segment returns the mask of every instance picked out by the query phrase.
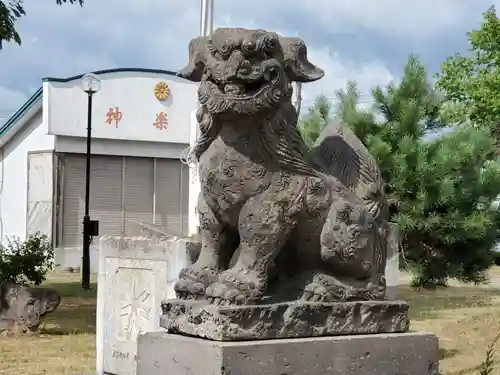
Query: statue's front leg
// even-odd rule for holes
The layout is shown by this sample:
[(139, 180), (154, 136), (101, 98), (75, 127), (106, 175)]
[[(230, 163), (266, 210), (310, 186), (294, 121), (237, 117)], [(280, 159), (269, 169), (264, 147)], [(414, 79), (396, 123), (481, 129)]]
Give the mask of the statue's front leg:
[(265, 294), (269, 273), (269, 266), (282, 248), (295, 224), (289, 215), (288, 204), (281, 205), (269, 194), (264, 194), (248, 200), (240, 212), (238, 227), (240, 236), (239, 256), (234, 266), (220, 274), (216, 282), (207, 288), (206, 295), (213, 303), (226, 305), (233, 304), (248, 304), (259, 300)]
[(182, 269), (179, 275), (179, 279), (174, 287), (177, 297), (181, 299), (199, 299), (204, 298), (206, 287), (214, 282), (221, 271), (227, 267), (227, 260), (231, 255), (233, 249), (226, 248), (226, 237), (223, 224), (217, 219), (213, 212), (200, 194), (198, 205), (198, 212), (200, 220), (200, 226), (201, 248), (199, 257), (195, 263)]

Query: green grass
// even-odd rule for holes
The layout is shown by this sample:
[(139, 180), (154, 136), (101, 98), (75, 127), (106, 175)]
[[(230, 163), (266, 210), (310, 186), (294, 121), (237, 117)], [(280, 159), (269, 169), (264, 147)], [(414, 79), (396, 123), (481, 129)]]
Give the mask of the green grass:
[(57, 310), (46, 318), (36, 333), (29, 335), (5, 335), (0, 338), (0, 375), (12, 375), (16, 374), (25, 375), (67, 375), (92, 373), (95, 369), (95, 332), (96, 284), (92, 285), (93, 290), (84, 292), (81, 288), (78, 274), (52, 274), (43, 286), (53, 288), (61, 294), (61, 304)]

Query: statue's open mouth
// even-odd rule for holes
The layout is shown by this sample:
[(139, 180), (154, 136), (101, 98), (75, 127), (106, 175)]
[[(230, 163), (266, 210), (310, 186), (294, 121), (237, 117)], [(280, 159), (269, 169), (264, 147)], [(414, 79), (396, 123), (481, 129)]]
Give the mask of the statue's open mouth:
[(243, 100), (260, 96), (266, 91), (278, 85), (280, 78), (279, 73), (275, 71), (269, 71), (256, 77), (248, 78), (244, 77), (228, 82), (221, 82), (211, 77), (207, 77), (206, 82), (211, 92), (219, 96), (223, 96), (228, 99), (239, 100)]

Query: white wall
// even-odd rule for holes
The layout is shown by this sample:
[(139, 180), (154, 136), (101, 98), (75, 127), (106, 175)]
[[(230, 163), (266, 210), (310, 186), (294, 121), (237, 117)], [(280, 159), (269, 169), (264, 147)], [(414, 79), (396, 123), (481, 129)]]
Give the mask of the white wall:
[[(197, 108), (197, 84), (188, 81), (175, 76), (161, 73), (121, 71), (101, 74), (101, 89), (93, 96), (92, 129), (93, 138), (189, 144), (190, 125), (191, 113)], [(47, 116), (50, 134), (62, 136), (85, 137), (87, 124), (87, 94), (83, 92), (80, 86), (80, 78), (67, 82), (62, 82), (49, 79), (44, 85), (44, 94), (48, 99), (49, 103)], [(170, 89), (170, 96), (163, 101), (156, 98), (154, 93), (155, 85), (159, 82), (167, 83)], [(116, 125), (106, 123), (108, 110), (118, 108), (122, 115), (121, 121)], [(153, 125), (156, 120), (156, 115), (161, 112), (166, 113), (168, 121), (167, 129), (161, 130)]]
[(15, 235), (24, 241), (26, 233), (27, 165), (29, 151), (42, 151), (54, 149), (54, 137), (48, 134), (48, 129), (47, 124), (42, 122), (42, 110), (40, 109), (19, 132), (0, 149), (0, 215), (1, 220), (0, 227), (0, 237), (3, 244), (7, 244), (6, 239)]

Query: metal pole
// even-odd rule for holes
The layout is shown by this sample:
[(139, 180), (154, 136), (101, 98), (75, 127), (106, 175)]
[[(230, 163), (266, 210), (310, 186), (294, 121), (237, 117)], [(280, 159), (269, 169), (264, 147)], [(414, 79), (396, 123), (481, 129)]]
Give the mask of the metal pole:
[[(196, 235), (199, 231), (199, 221), (196, 210), (198, 199), (201, 189), (200, 182), (198, 178), (198, 164), (194, 165), (190, 165), (189, 204), (188, 231), (190, 235)], [(213, 30), (214, 0), (200, 0), (200, 21), (199, 30), (200, 36), (207, 36), (211, 34)], [(194, 148), (198, 140), (199, 134), (199, 127), (194, 117), (193, 119), (192, 117), (190, 127), (190, 146), (188, 155), (191, 155)], [(190, 164), (193, 160), (187, 162)]]
[(210, 0), (201, 0), (200, 7), (200, 35), (202, 36), (206, 36), (207, 26), (207, 21), (208, 1)]
[(213, 30), (214, 3), (214, 0), (201, 0), (200, 9), (200, 36), (206, 36), (210, 35)]
[(214, 11), (214, 0), (208, 0), (207, 15), (207, 28), (208, 34), (211, 34), (213, 31)]
[(88, 91), (88, 107), (87, 130), (86, 168), (85, 173), (85, 202), (83, 224), (83, 245), (82, 268), (82, 288), (87, 290), (90, 289), (90, 243), (91, 239), (90, 232), (90, 218), (89, 214), (90, 194), (90, 173), (91, 151), (91, 131), (92, 99), (93, 91)]

